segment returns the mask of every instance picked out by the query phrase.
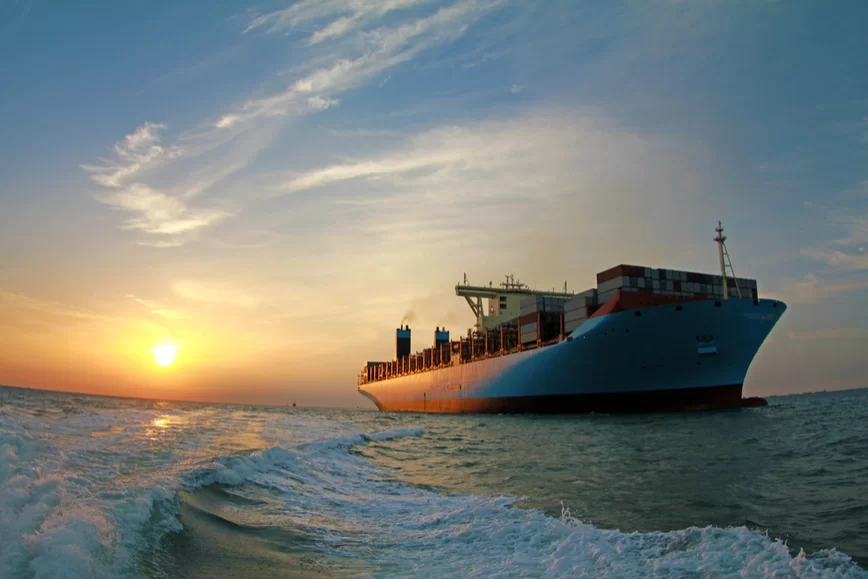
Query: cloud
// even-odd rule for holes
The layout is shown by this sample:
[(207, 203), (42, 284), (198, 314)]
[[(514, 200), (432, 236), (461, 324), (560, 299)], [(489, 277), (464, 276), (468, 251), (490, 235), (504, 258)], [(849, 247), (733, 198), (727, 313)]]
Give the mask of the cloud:
[[(83, 165), (84, 169), (90, 173), (92, 180), (109, 191), (94, 196), (99, 201), (116, 209), (135, 214), (123, 223), (122, 228), (160, 236), (185, 234), (187, 237), (176, 237), (171, 240), (137, 242), (142, 245), (165, 248), (178, 246), (193, 236), (197, 230), (219, 222), (231, 214), (225, 210), (210, 208), (194, 208), (182, 199), (185, 195), (168, 193), (138, 180), (143, 172), (152, 171), (162, 162), (180, 158), (185, 152), (176, 146), (166, 147), (161, 144), (160, 130), (165, 129), (165, 125), (146, 122), (114, 146), (115, 160), (103, 160), (103, 165)], [(208, 187), (215, 180), (213, 176), (181, 189), (188, 197)], [(217, 170), (219, 176), (226, 174)]]
[(152, 166), (162, 159), (179, 157), (183, 154), (183, 150), (177, 147), (165, 147), (161, 145), (159, 131), (166, 128), (163, 124), (146, 122), (113, 147), (116, 157), (115, 161), (103, 159), (101, 165), (82, 165), (82, 168), (91, 173), (93, 181), (107, 188), (118, 188), (144, 170)]
[(798, 331), (791, 331), (787, 334), (790, 339), (797, 340), (815, 340), (838, 339), (861, 339), (868, 338), (868, 329), (864, 328), (834, 328), (832, 329), (819, 329), (811, 331), (802, 332)]
[(468, 69), (469, 68), (474, 68), (483, 64), (489, 60), (493, 60), (502, 57), (507, 53), (504, 51), (495, 51), (493, 52), (489, 52), (484, 54), (480, 59), (470, 62), (462, 64), (462, 68)]
[(315, 96), (308, 99), (308, 104), (311, 111), (318, 112), (326, 110), (331, 107), (339, 104), (341, 100), (337, 99), (329, 99), (318, 96)]
[[(134, 183), (120, 191), (97, 198), (102, 202), (122, 210), (137, 214), (137, 216), (129, 219), (123, 225), (124, 229), (140, 230), (150, 234), (173, 235), (188, 233), (218, 222), (231, 215), (225, 211), (210, 209), (191, 209), (178, 199), (139, 183)], [(178, 239), (167, 242), (151, 242), (147, 245), (158, 247), (173, 247), (178, 245)]]
[(346, 34), (360, 24), (380, 18), (390, 12), (414, 7), (430, 2), (430, 0), (302, 0), (285, 9), (274, 11), (254, 18), (244, 32), (249, 32), (258, 28), (266, 28), (268, 33), (272, 33), (308, 25), (338, 16), (322, 28), (314, 32), (309, 41), (311, 45), (330, 39), (338, 38)]
[(401, 131), (389, 130), (380, 130), (366, 129), (348, 130), (328, 129), (328, 133), (334, 136), (341, 137), (397, 137), (402, 135)]
[(324, 40), (341, 36), (351, 29), (361, 16), (359, 13), (351, 17), (342, 17), (332, 22), (324, 28), (315, 32), (310, 40), (310, 44), (316, 44)]
[[(324, 275), (341, 263), (341, 279), (367, 279), (373, 275), (397, 294), (427, 284), (452, 283), (462, 276), (454, 256), (458, 255), (485, 281), (502, 279), (503, 273), (518, 272), (525, 281), (560, 287), (565, 279), (547, 280), (552, 271), (564, 271), (572, 287), (586, 288), (594, 272), (626, 260), (661, 264), (669, 249), (683, 253), (685, 231), (661, 226), (665, 223), (692, 223), (698, 212), (696, 191), (702, 188), (695, 160), (703, 152), (694, 145), (628, 130), (596, 109), (562, 108), (527, 111), (516, 116), (441, 126), (387, 140), (369, 141), (366, 149), (379, 148), (359, 156), (354, 142), (346, 146), (358, 156), (345, 155), (337, 142), (332, 152), (339, 160), (290, 173), (273, 185), (276, 194), (292, 197), (293, 226), (305, 241), (292, 251), (293, 260), (305, 259), (304, 247), (320, 247), (316, 260), (302, 262), (311, 275)], [(637, 244), (631, 241), (644, 236), (655, 240), (655, 244)], [(448, 296), (440, 309), (448, 310)], [(417, 273), (408, 280), (408, 268)], [(629, 228), (631, 237), (619, 234)], [(713, 244), (707, 252), (713, 260)]]
[(845, 271), (859, 271), (868, 270), (868, 254), (864, 253), (864, 248), (860, 248), (854, 252), (846, 252), (839, 250), (827, 250), (812, 248), (801, 249), (801, 255), (823, 262), (835, 269)]
[(138, 303), (148, 309), (152, 313), (170, 319), (179, 319), (184, 317), (180, 311), (168, 308), (157, 302), (140, 298), (132, 294), (128, 294), (126, 297)]
[(248, 166), (257, 155), (274, 141), (282, 125), (278, 120), (323, 112), (340, 104), (338, 95), (365, 83), (398, 64), (409, 61), (423, 50), (450, 42), (462, 36), (467, 26), (485, 12), (499, 5), (502, 0), (465, 0), (436, 10), (425, 16), (406, 19), (392, 26), (368, 28), (384, 14), (424, 4), (417, 0), (358, 0), (349, 3), (305, 0), (286, 9), (256, 17), (246, 31), (261, 29), (272, 32), (292, 27), (308, 27), (329, 20), (311, 39), (312, 44), (339, 38), (353, 29), (358, 32), (354, 40), (332, 43), (331, 51), (315, 61), (329, 64), (299, 73), (283, 90), (255, 98), (207, 123), (206, 127), (175, 136), (176, 145), (165, 145), (162, 137), (167, 128), (164, 124), (145, 122), (115, 145), (112, 159), (101, 159), (100, 163), (82, 166), (105, 191), (94, 196), (100, 202), (131, 215), (121, 225), (122, 229), (143, 233), (151, 238), (134, 240), (138, 245), (167, 249), (198, 239), (203, 231), (239, 213), (241, 199), (226, 190), (220, 203), (202, 202), (205, 192), (214, 199), (217, 186)]
[(112, 321), (112, 318), (89, 309), (81, 308), (57, 302), (39, 299), (20, 293), (11, 292), (0, 289), (0, 312), (5, 312), (10, 316), (15, 313), (29, 312), (31, 314), (42, 314), (57, 318), (62, 318), (68, 320), (73, 319), (93, 321)]
[[(469, 179), (484, 173), (493, 176), (508, 174), (514, 188), (522, 183), (539, 184), (558, 179), (572, 161), (592, 168), (599, 163), (617, 162), (607, 153), (615, 147), (629, 147), (635, 154), (649, 154), (648, 146), (641, 138), (618, 129), (591, 111), (545, 111), (514, 120), (482, 122), (463, 126), (445, 126), (414, 135), (394, 149), (378, 156), (327, 166), (294, 175), (279, 187), (290, 193), (350, 180), (388, 178), (391, 183), (425, 187)], [(545, 195), (546, 191), (542, 189), (536, 194)]]
[[(332, 64), (315, 70), (292, 83), (284, 90), (268, 96), (248, 101), (238, 110), (221, 116), (215, 124), (216, 128), (227, 129), (258, 118), (317, 112), (339, 103), (332, 96), (357, 87), (385, 71), (410, 60), (424, 50), (454, 41), (463, 35), (468, 25), (485, 13), (501, 4), (501, 0), (477, 1), (460, 2), (440, 9), (430, 15), (405, 24), (360, 32), (362, 43), (361, 49), (353, 45), (339, 47), (332, 57)], [(342, 3), (311, 3), (303, 2), (285, 10), (272, 13), (254, 19), (247, 31), (269, 24), (269, 32), (300, 25), (313, 20), (345, 11)], [(384, 14), (389, 11), (414, 5), (419, 2), (395, 0), (391, 2), (361, 2), (357, 5), (362, 14)], [(349, 29), (351, 20), (339, 20), (340, 24), (329, 33), (330, 37), (338, 36), (337, 29), (343, 33)]]
[(790, 281), (776, 291), (770, 293), (768, 297), (782, 300), (791, 303), (817, 303), (832, 297), (860, 291), (868, 290), (868, 280), (822, 280), (812, 273), (807, 275), (802, 280)]
[(191, 280), (183, 280), (175, 283), (173, 287), (178, 294), (187, 299), (217, 305), (229, 305), (246, 309), (254, 308), (259, 304), (259, 300), (236, 290), (224, 284), (206, 284)]
[[(831, 207), (821, 206), (822, 210), (826, 212), (825, 224), (837, 230), (845, 232), (845, 236), (820, 243), (812, 247), (804, 248), (800, 250), (801, 255), (824, 263), (834, 271), (849, 272), (868, 271), (868, 255), (865, 251), (865, 245), (868, 245), (868, 216), (863, 198), (850, 198), (846, 203)], [(810, 207), (806, 204), (809, 209), (813, 209), (813, 203)]]
[(137, 245), (145, 247), (164, 248), (169, 248), (178, 247), (184, 245), (185, 240), (178, 238), (164, 241), (140, 241), (136, 242)]

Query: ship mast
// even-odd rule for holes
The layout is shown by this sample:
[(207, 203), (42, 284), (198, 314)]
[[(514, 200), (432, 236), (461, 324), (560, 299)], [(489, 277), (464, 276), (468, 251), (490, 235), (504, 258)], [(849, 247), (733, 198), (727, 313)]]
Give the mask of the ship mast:
[(720, 267), (723, 283), (723, 299), (728, 299), (728, 287), (724, 256), (724, 243), (726, 238), (723, 234), (723, 229), (722, 224), (719, 220), (718, 226), (715, 230), (718, 234), (713, 240), (718, 244)]
[[(725, 242), (727, 238), (723, 234), (724, 228), (719, 220), (718, 226), (715, 230), (718, 235), (713, 239), (718, 245), (720, 265), (723, 284), (723, 299), (728, 299), (728, 294), (727, 271), (726, 267), (728, 263), (733, 279), (736, 279), (733, 266), (726, 247)], [(736, 281), (735, 287), (738, 297), (741, 298), (740, 289)]]

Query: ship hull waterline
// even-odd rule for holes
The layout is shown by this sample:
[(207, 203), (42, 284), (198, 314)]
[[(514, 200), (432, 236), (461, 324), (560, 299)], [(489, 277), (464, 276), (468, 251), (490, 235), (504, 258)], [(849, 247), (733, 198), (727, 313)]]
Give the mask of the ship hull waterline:
[(743, 407), (742, 388), (747, 371), (760, 346), (786, 309), (785, 303), (774, 300), (735, 299), (719, 301), (703, 301), (630, 310), (589, 319), (566, 340), (554, 345), (359, 385), (359, 392), (372, 400), (381, 411), (444, 413), (622, 413), (727, 409)]

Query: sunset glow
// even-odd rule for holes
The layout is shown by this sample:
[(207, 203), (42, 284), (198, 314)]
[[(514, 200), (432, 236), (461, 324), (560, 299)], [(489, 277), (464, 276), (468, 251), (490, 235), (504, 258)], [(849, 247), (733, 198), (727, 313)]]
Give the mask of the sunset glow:
[[(868, 74), (868, 43), (864, 1), (831, 10), (822, 2), (522, 2), (518, 0), (367, 0), (363, 1), (281, 0), (261, 3), (139, 3), (132, 16), (126, 3), (0, 2), (0, 64), (7, 89), (0, 100), (0, 384), (144, 398), (374, 408), (355, 388), (360, 366), (395, 358), (395, 327), (410, 323), (414, 352), (432, 345), (438, 326), (463, 337), (477, 318), (453, 289), (466, 273), (469, 285), (496, 286), (508, 275), (539, 290), (583, 291), (596, 285), (596, 274), (621, 263), (713, 274), (721, 269), (712, 229), (722, 220), (736, 275), (758, 280), (760, 297), (784, 300), (790, 310), (757, 354), (743, 383), (746, 396), (862, 387), (868, 370)], [(160, 50), (136, 49), (157, 33)]]
[(172, 365), (175, 361), (177, 357), (177, 347), (171, 344), (162, 344), (152, 348), (151, 352), (153, 353), (155, 363), (159, 366), (164, 367)]

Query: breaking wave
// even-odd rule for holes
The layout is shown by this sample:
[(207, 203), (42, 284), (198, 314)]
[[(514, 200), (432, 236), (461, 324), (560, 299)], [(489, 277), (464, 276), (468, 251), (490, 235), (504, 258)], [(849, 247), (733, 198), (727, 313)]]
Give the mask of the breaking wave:
[(272, 415), (261, 417), (259, 432), (283, 432), (277, 443), (261, 450), (231, 451), (232, 434), (249, 428), (256, 415), (199, 410), (192, 412), (160, 408), (67, 413), (60, 417), (0, 405), (0, 569), (9, 577), (96, 577), (161, 575), (160, 571), (142, 564), (149, 554), (164, 548), (167, 538), (183, 534), (181, 507), (198, 495), (234, 532), (256, 534), (263, 529), (280, 529), (299, 537), (298, 545), (318, 554), (324, 575), (352, 566), (358, 575), (436, 577), (695, 577), (718, 576), (763, 577), (868, 577), (848, 556), (833, 549), (793, 555), (784, 542), (747, 528), (694, 527), (670, 532), (632, 533), (601, 529), (577, 519), (565, 508), (559, 517), (515, 506), (519, 497), (487, 497), (443, 492), (401, 480), (396, 471), (374, 464), (359, 452), (359, 445), (386, 445), (401, 438), (425, 436), (423, 428), (410, 428), (357, 432), (353, 426), (316, 416)]

